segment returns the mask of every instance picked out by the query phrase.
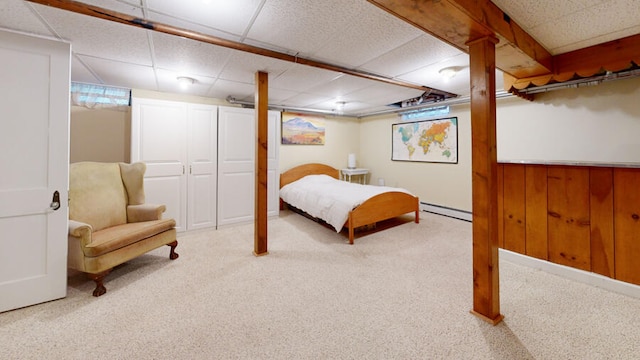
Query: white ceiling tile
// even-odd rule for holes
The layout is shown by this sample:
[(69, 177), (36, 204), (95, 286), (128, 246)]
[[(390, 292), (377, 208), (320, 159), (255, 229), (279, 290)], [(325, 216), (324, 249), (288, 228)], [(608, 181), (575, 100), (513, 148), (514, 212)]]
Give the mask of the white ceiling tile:
[(184, 0), (180, 1), (170, 0), (146, 0), (147, 7), (155, 13), (160, 14), (168, 15), (177, 19), (187, 20), (190, 22), (206, 26), (230, 34), (234, 34), (239, 36), (243, 35), (245, 31), (262, 1), (263, 0), (213, 0), (209, 1), (195, 0)]
[(497, 6), (512, 19), (523, 28), (531, 28), (553, 20), (558, 19), (577, 12), (584, 9), (585, 5), (581, 1), (567, 0), (560, 1), (556, 0), (493, 0), (492, 2)]
[[(268, 94), (269, 104), (282, 104), (288, 99), (296, 95), (297, 92), (289, 90), (278, 89), (271, 87), (268, 90)], [(254, 99), (254, 92), (250, 95), (250, 99), (253, 103)], [(255, 87), (254, 90), (255, 92)]]
[(353, 20), (353, 14), (357, 14), (363, 7), (372, 5), (362, 1), (324, 0), (320, 1), (314, 0), (279, 0), (275, 1), (266, 1), (248, 34), (248, 38), (265, 43), (272, 44), (280, 48), (292, 50), (296, 53), (306, 57), (313, 55), (316, 50), (334, 39), (340, 37), (343, 31)]
[(21, 0), (2, 0), (0, 3), (0, 27), (3, 28), (17, 30), (28, 33), (53, 37), (55, 33), (51, 32), (47, 26), (37, 17), (31, 9), (34, 8), (40, 8), (42, 5), (27, 3)]
[[(269, 91), (268, 100), (269, 106), (281, 107), (286, 106), (286, 99), (297, 95), (297, 93), (290, 92), (286, 91), (279, 91), (276, 89), (274, 89), (276, 93), (270, 89)], [(253, 88), (253, 91), (242, 98), (236, 98), (236, 100), (253, 104), (255, 101), (255, 93), (254, 95), (255, 88)]]
[(440, 62), (434, 63), (405, 74), (398, 76), (398, 78), (412, 83), (419, 84), (430, 87), (446, 91), (451, 84), (446, 84), (439, 72), (441, 69), (449, 67), (457, 67), (465, 71), (460, 71), (454, 79), (457, 81), (462, 78), (468, 79), (469, 56), (465, 53), (459, 53), (458, 55), (444, 59)]
[(375, 82), (372, 85), (366, 88), (355, 91), (344, 96), (344, 100), (348, 103), (353, 102), (368, 102), (385, 104), (386, 105), (413, 98), (422, 95), (423, 91), (410, 88)]
[(233, 51), (230, 49), (188, 39), (156, 32), (152, 37), (156, 63), (157, 67), (165, 69), (171, 69), (185, 74), (198, 75), (202, 76), (217, 77), (228, 61)]
[(270, 84), (273, 79), (281, 74), (295, 64), (285, 61), (271, 58), (264, 56), (255, 55), (235, 50), (233, 50), (232, 60), (227, 63), (222, 71), (219, 75), (220, 79), (251, 84), (255, 83), (255, 73), (259, 71), (268, 72)]
[[(155, 74), (152, 68), (153, 67), (120, 62), (85, 56), (78, 56), (99, 78), (103, 80), (106, 85), (153, 90), (158, 91)], [(114, 68), (119, 71), (113, 71)]]
[(305, 92), (312, 94), (330, 96), (338, 101), (345, 95), (360, 89), (370, 86), (374, 80), (370, 80), (355, 76), (347, 75), (339, 75), (338, 77), (314, 87), (309, 88)]
[[(247, 101), (253, 102), (253, 97), (255, 93), (255, 85), (247, 83), (243, 83), (218, 79), (209, 89), (207, 95), (208, 96), (220, 99), (225, 99), (229, 96), (235, 98), (236, 100)], [(249, 100), (246, 99), (250, 97)]]
[(429, 35), (423, 35), (387, 53), (359, 67), (361, 69), (390, 77), (396, 77), (426, 66), (463, 54), (461, 51)]
[(358, 16), (351, 19), (351, 23), (329, 42), (325, 44), (316, 51), (315, 57), (332, 63), (354, 68), (372, 60), (412, 40), (420, 37), (424, 32), (409, 24), (389, 14), (376, 6), (362, 7)]
[(561, 54), (575, 50), (580, 49), (594, 45), (607, 42), (614, 40), (619, 39), (630, 36), (640, 34), (640, 25), (633, 27), (627, 28), (623, 30), (612, 33), (608, 33), (603, 35), (590, 38), (569, 44), (552, 49), (552, 54)]
[(80, 2), (99, 7), (111, 10), (129, 15), (135, 17), (142, 18), (143, 16), (141, 0), (81, 0)]
[[(603, 29), (610, 29), (609, 25), (601, 20), (603, 15), (593, 8), (591, 9), (586, 10), (571, 14), (559, 19), (554, 20), (532, 28), (532, 32), (535, 32), (538, 39), (553, 55), (557, 53), (556, 49), (562, 47), (566, 49), (571, 45), (585, 39), (590, 39), (603, 33)], [(639, 12), (640, 14), (640, 2), (638, 2)], [(557, 35), (562, 33), (562, 37)]]
[(39, 7), (39, 11), (62, 38), (72, 41), (72, 49), (75, 54), (89, 55), (114, 60), (142, 65), (152, 65), (147, 34), (148, 30), (100, 19), (47, 7)]
[(296, 64), (284, 72), (270, 81), (269, 85), (277, 88), (284, 89), (301, 91), (303, 92), (309, 89), (331, 81), (341, 75), (340, 73), (302, 65)]
[(148, 10), (147, 13), (147, 19), (154, 22), (174, 27), (178, 29), (182, 29), (211, 36), (236, 42), (241, 42), (242, 38), (240, 35), (230, 33), (214, 28), (194, 23), (168, 15), (158, 13)]
[(86, 83), (93, 84), (99, 84), (103, 83), (102, 79), (98, 79), (84, 64), (79, 56), (72, 56), (71, 71), (71, 78), (73, 81)]
[[(309, 108), (313, 105), (316, 104), (329, 102), (332, 98), (315, 95), (303, 93), (300, 93), (297, 95), (286, 99), (287, 106), (294, 107)], [(333, 107), (329, 107), (320, 110), (331, 110)]]

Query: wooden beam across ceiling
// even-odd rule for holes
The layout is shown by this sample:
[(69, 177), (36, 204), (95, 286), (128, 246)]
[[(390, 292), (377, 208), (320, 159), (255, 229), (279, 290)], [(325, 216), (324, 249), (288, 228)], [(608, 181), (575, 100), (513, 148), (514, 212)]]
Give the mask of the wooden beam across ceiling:
[(590, 77), (604, 71), (617, 72), (640, 65), (640, 34), (553, 56), (540, 44), (497, 6), (488, 0), (367, 0), (371, 3), (461, 50), (468, 53), (468, 42), (492, 35), (499, 39), (496, 49), (496, 67), (505, 72), (505, 90), (521, 90), (528, 87), (545, 85), (549, 83), (559, 83), (580, 78)]
[(589, 47), (553, 56), (553, 72), (537, 76), (519, 78), (504, 76), (505, 89), (514, 93), (527, 88), (568, 81), (583, 78), (589, 78), (606, 72), (613, 73), (635, 68), (640, 65), (640, 34), (599, 44)]
[(441, 0), (437, 1), (417, 0), (367, 0), (371, 3), (461, 50), (468, 53), (468, 42), (489, 36), (495, 36), (500, 40), (496, 48), (496, 67), (515, 78), (519, 78), (542, 75), (552, 71), (552, 55), (499, 8), (490, 1), (486, 0)]

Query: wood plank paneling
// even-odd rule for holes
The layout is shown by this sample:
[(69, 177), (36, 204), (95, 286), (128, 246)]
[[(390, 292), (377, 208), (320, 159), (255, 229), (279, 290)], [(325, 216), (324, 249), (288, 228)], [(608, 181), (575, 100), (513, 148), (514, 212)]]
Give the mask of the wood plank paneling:
[(590, 198), (589, 183), (589, 169), (582, 167), (553, 166), (548, 168), (548, 230), (549, 260), (556, 263), (588, 271), (591, 271), (590, 240), (590, 221), (589, 202)]
[(614, 265), (614, 251), (613, 180), (613, 172), (612, 168), (597, 168), (595, 167), (590, 169), (590, 225), (591, 265), (591, 271), (606, 276), (615, 278)]
[(526, 255), (545, 260), (548, 260), (547, 225), (547, 166), (543, 165), (528, 165), (525, 169), (525, 235)]
[(503, 172), (503, 225), (504, 249), (523, 254), (526, 252), (525, 235), (525, 165), (517, 164), (504, 165)]
[(613, 172), (614, 196), (615, 248), (615, 277), (619, 280), (636, 284), (640, 284), (640, 193), (639, 189), (640, 183), (640, 171), (637, 169), (616, 168)]

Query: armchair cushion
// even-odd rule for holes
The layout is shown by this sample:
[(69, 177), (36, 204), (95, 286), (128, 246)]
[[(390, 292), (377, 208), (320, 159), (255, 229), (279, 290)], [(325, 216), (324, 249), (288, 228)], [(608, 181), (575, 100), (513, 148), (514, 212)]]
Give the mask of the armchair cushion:
[(132, 244), (171, 229), (175, 227), (175, 220), (171, 219), (158, 220), (124, 224), (97, 231), (92, 234), (92, 241), (83, 250), (86, 257), (97, 257)]

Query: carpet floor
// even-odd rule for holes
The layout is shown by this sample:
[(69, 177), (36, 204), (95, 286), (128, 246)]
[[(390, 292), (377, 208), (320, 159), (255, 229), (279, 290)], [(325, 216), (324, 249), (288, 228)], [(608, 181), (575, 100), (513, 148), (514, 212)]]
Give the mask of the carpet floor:
[(178, 260), (168, 260), (169, 247), (162, 247), (114, 269), (106, 278), (107, 293), (97, 299), (91, 296), (94, 285), (81, 273), (69, 273), (67, 298), (0, 314), (0, 359), (636, 359), (640, 357), (640, 299), (628, 297), (500, 259), (500, 310), (506, 319), (495, 327), (468, 313), (472, 309), (471, 223), (423, 212), (420, 224), (412, 223), (410, 218), (379, 224), (377, 228), (357, 234), (354, 246), (349, 246), (345, 235), (290, 211), (282, 211), (279, 217), (269, 220), (269, 255), (258, 257), (253, 256), (253, 223), (179, 235)]

